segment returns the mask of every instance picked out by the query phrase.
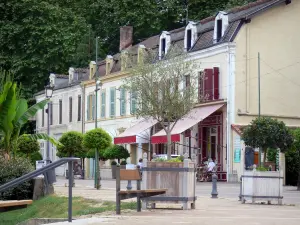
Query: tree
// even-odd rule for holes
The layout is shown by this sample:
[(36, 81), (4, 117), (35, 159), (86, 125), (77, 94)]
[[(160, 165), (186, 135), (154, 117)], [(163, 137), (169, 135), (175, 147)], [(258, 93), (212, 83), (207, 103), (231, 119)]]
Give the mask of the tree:
[(0, 25), (1, 29), (0, 36), (0, 47), (1, 51), (0, 64), (0, 68), (10, 71), (14, 74), (16, 81), (23, 84), (25, 97), (32, 97), (32, 94), (42, 89), (47, 81), (50, 72), (55, 72), (62, 73), (67, 71), (72, 64), (73, 57), (79, 44), (82, 40), (82, 35), (87, 33), (87, 25), (85, 19), (70, 9), (65, 7), (60, 7), (55, 4), (51, 4), (47, 1), (33, 0), (3, 0), (0, 5), (0, 16), (1, 14)]
[[(197, 89), (196, 87), (197, 75), (194, 69), (195, 64), (188, 59), (188, 55), (175, 46), (169, 49), (163, 60), (157, 60), (157, 53), (148, 49), (143, 52), (143, 60), (138, 63), (131, 63), (130, 76), (124, 80), (124, 88), (131, 93), (131, 99), (136, 100), (137, 104), (135, 105), (136, 109), (134, 113), (137, 117), (141, 117), (147, 119), (151, 118), (157, 120), (163, 128), (166, 133), (168, 142), (167, 147), (168, 159), (171, 159), (171, 132), (178, 121), (187, 115), (190, 110), (194, 107), (197, 100)], [(132, 58), (132, 62), (137, 61)], [(187, 83), (184, 87), (183, 83)]]
[(292, 146), (293, 142), (293, 137), (290, 131), (283, 122), (278, 120), (267, 117), (259, 117), (252, 121), (243, 131), (242, 138), (247, 146), (250, 146), (256, 148), (260, 147), (264, 153), (263, 162), (265, 165), (268, 148), (278, 148), (282, 151), (286, 151)]
[[(10, 155), (13, 151), (15, 157), (16, 154), (17, 146), (17, 141), (19, 137), (21, 129), (28, 121), (30, 118), (34, 117), (38, 110), (43, 109), (45, 105), (49, 102), (49, 99), (46, 99), (28, 108), (27, 101), (19, 96), (19, 90), (16, 83), (10, 80), (10, 78), (5, 72), (0, 72), (0, 77), (5, 77), (0, 85), (2, 88), (0, 91), (0, 139), (4, 150), (4, 154)], [(32, 134), (28, 136), (34, 140), (41, 139), (48, 140), (55, 145), (60, 144), (53, 138), (48, 136), (47, 134), (40, 133), (38, 134)]]
[(57, 156), (61, 158), (64, 157), (75, 157), (84, 158), (86, 155), (86, 151), (82, 144), (83, 139), (83, 135), (79, 132), (74, 131), (70, 131), (65, 133), (60, 137), (59, 142), (63, 145), (59, 145), (57, 148)]
[(34, 140), (31, 137), (30, 139), (30, 135), (26, 134), (24, 134), (20, 136), (17, 141), (17, 149), (18, 153), (20, 153), (26, 155), (29, 159), (30, 157), (31, 153), (32, 154), (40, 151), (40, 147), (38, 141)]
[(104, 154), (103, 154), (106, 159), (118, 159), (119, 164), (120, 163), (120, 159), (126, 159), (131, 156), (130, 155), (128, 151), (125, 147), (118, 145), (112, 145), (104, 151)]
[[(96, 152), (97, 151), (99, 153), (100, 157), (103, 156), (104, 150), (110, 146), (112, 142), (112, 138), (111, 137), (107, 132), (100, 128), (96, 128), (85, 133), (83, 137), (83, 147), (89, 150), (88, 155), (92, 155), (92, 151)], [(98, 190), (99, 188), (100, 179), (98, 165), (99, 167), (99, 158), (95, 158), (96, 166), (96, 177), (97, 177), (95, 185), (95, 186)]]
[(297, 190), (300, 191), (300, 129), (298, 128), (293, 131), (293, 133), (294, 141), (293, 146), (296, 151), (297, 151), (298, 155), (298, 163), (294, 166), (298, 167), (298, 175)]

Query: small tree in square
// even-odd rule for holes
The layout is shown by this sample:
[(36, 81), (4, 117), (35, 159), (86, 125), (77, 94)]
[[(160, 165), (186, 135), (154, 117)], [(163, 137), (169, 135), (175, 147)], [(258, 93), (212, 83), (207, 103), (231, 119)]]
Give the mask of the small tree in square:
[(171, 159), (171, 132), (178, 121), (187, 115), (190, 110), (194, 107), (197, 100), (197, 89), (198, 75), (195, 69), (195, 65), (189, 58), (188, 54), (184, 53), (181, 49), (175, 46), (169, 48), (167, 53), (159, 61), (157, 52), (148, 49), (144, 49), (141, 51), (137, 60), (135, 56), (128, 56), (127, 65), (129, 68), (130, 76), (125, 79), (123, 87), (131, 94), (131, 105), (132, 113), (139, 117), (147, 119), (155, 119), (163, 128), (167, 136), (167, 151), (168, 159)]
[(84, 158), (86, 154), (86, 151), (82, 144), (83, 139), (83, 135), (81, 133), (74, 131), (64, 133), (60, 138), (59, 141), (62, 145), (59, 145), (57, 148), (57, 156), (60, 157), (75, 157)]
[[(294, 139), (293, 147), (296, 151), (298, 154), (298, 159), (300, 160), (300, 128), (298, 128), (292, 131)], [(298, 177), (297, 186), (297, 190), (300, 191), (300, 161), (298, 161), (299, 162), (295, 165), (292, 166), (298, 167)], [(295, 158), (297, 158), (296, 156)]]
[(130, 155), (128, 151), (125, 147), (118, 145), (112, 145), (104, 151), (104, 158), (109, 159), (118, 159), (118, 163), (120, 163), (120, 159), (125, 159), (125, 160), (130, 157)]
[(269, 117), (259, 117), (252, 121), (249, 126), (246, 127), (243, 131), (242, 138), (245, 143), (245, 145), (250, 146), (256, 148), (260, 148), (264, 151), (263, 164), (265, 165), (268, 148), (278, 148), (282, 151), (286, 151), (292, 146), (293, 142), (293, 136), (291, 132), (287, 126), (281, 121), (276, 120)]

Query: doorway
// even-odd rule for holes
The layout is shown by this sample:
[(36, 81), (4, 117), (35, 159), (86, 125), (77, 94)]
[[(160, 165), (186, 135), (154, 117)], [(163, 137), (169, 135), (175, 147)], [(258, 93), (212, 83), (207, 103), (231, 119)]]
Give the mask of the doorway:
[(214, 160), (216, 163), (216, 161), (218, 158), (218, 152), (217, 148), (218, 144), (218, 139), (217, 134), (218, 136), (217, 127), (213, 126), (214, 127), (210, 127), (210, 137), (209, 135), (210, 144), (209, 142), (210, 148), (210, 158)]

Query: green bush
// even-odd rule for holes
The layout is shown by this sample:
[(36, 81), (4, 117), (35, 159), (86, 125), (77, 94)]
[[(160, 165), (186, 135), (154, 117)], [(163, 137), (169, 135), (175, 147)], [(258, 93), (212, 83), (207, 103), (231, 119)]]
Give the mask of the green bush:
[(116, 161), (112, 161), (111, 164), (112, 165), (117, 165), (117, 162)]
[[(0, 186), (8, 182), (24, 175), (28, 173), (33, 171), (34, 169), (29, 160), (30, 159), (16, 157), (16, 158), (8, 160), (3, 159), (5, 158), (0, 158)], [(12, 188), (0, 194), (0, 200), (15, 200), (32, 199), (33, 189), (32, 181), (29, 181), (22, 184), (21, 184), (14, 188)]]
[(122, 160), (120, 164), (121, 165), (127, 165), (127, 164), (126, 160)]
[(62, 143), (62, 145), (58, 145), (57, 148), (57, 156), (60, 157), (68, 157), (72, 156), (76, 157), (83, 158), (86, 156), (86, 151), (82, 144), (83, 139), (83, 135), (79, 132), (74, 131), (70, 131), (63, 134), (59, 140), (60, 143)]
[(256, 170), (259, 171), (268, 171), (268, 169), (262, 166), (261, 167), (257, 167)]
[(29, 135), (25, 134), (22, 134), (18, 139), (18, 143), (17, 141), (18, 146), (17, 149), (17, 153), (22, 153), (29, 157), (30, 155), (30, 154), (34, 153), (39, 152), (40, 148), (38, 141), (32, 139)]
[(118, 163), (120, 160), (121, 159), (126, 159), (130, 157), (130, 155), (127, 149), (122, 146), (117, 145), (113, 145), (106, 149), (105, 150), (103, 154), (106, 159), (118, 159)]
[(267, 158), (269, 162), (276, 162), (276, 157), (278, 150), (276, 149), (269, 148), (267, 152)]
[(30, 158), (31, 163), (34, 167), (34, 169), (36, 165), (36, 161), (41, 160), (43, 159), (41, 153), (40, 152), (37, 152), (30, 154), (29, 160)]
[(300, 168), (300, 159), (299, 152), (294, 148), (292, 148), (285, 153), (286, 167), (286, 184), (289, 185), (296, 186), (297, 184), (298, 176), (298, 172)]

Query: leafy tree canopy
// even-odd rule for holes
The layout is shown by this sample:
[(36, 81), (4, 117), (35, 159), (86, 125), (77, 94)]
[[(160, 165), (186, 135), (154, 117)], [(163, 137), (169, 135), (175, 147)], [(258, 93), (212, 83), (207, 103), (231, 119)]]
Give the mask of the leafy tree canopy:
[(110, 146), (112, 142), (112, 138), (111, 137), (107, 132), (100, 128), (96, 128), (85, 133), (83, 137), (83, 144), (84, 148), (91, 150), (91, 149), (93, 150), (98, 149), (98, 151), (103, 151)]
[(118, 159), (118, 162), (121, 159), (126, 159), (131, 156), (130, 155), (128, 151), (125, 147), (118, 145), (112, 145), (104, 151), (104, 154), (103, 154), (106, 159)]
[(185, 25), (187, 20), (199, 20), (215, 14), (217, 11), (255, 1), (253, 0), (217, 0), (211, 1), (201, 0), (85, 0), (3, 0), (0, 4), (0, 25), (1, 29), (0, 36), (0, 47), (1, 51), (0, 62), (0, 67), (6, 70), (11, 70), (16, 76), (17, 81), (23, 83), (26, 97), (32, 97), (32, 94), (42, 89), (48, 78), (50, 72), (61, 73), (66, 73), (69, 66), (87, 66), (88, 62), (95, 57), (95, 37), (99, 36), (99, 56), (103, 58), (108, 54), (113, 54), (119, 51), (119, 26), (130, 25), (134, 27), (134, 42), (137, 43), (150, 36), (159, 34), (163, 30), (171, 30)]
[(18, 138), (18, 152), (20, 152), (26, 155), (29, 155), (33, 153), (39, 152), (40, 148), (39, 144), (37, 140), (32, 140), (34, 139), (30, 138), (30, 135), (24, 134)]
[(250, 125), (246, 127), (243, 131), (242, 138), (246, 145), (256, 148), (261, 147), (264, 151), (264, 163), (265, 161), (268, 148), (278, 148), (282, 151), (286, 151), (292, 146), (293, 142), (293, 137), (290, 130), (286, 126), (283, 122), (278, 120), (267, 117), (261, 117), (252, 121)]
[(83, 135), (80, 133), (75, 131), (71, 131), (63, 134), (59, 140), (62, 145), (59, 145), (57, 148), (57, 156), (60, 157), (67, 157), (71, 156), (78, 157), (82, 158), (85, 157), (86, 152), (82, 144), (83, 139)]

